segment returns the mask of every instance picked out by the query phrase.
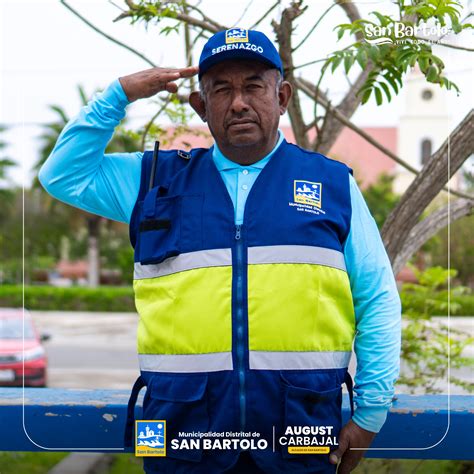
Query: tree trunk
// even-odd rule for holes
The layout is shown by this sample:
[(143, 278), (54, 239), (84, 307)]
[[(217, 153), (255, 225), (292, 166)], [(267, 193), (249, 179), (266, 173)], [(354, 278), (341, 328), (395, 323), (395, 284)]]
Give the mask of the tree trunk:
[(473, 132), (474, 118), (474, 112), (471, 110), (438, 150), (429, 160), (403, 195), (399, 203), (386, 220), (382, 229), (382, 236), (387, 252), (392, 263), (394, 262), (406, 244), (410, 233), (417, 223), (422, 213), (453, 175), (474, 151), (474, 136)]
[[(295, 85), (294, 67), (292, 51), (292, 39), (293, 21), (305, 11), (306, 7), (301, 8), (301, 2), (294, 1), (291, 5), (283, 11), (280, 25), (273, 20), (272, 25), (275, 31), (279, 45), (279, 53), (284, 67), (285, 75), (285, 80)], [(296, 142), (300, 146), (304, 148), (309, 148), (309, 141), (307, 135), (306, 127), (303, 119), (303, 115), (297, 88), (294, 85), (294, 94), (288, 106), (288, 114)]]
[[(338, 118), (327, 108), (324, 126), (324, 130), (321, 130), (321, 136), (316, 136), (311, 146), (313, 150), (323, 154), (328, 154), (344, 127)], [(373, 65), (370, 61), (367, 66), (359, 75), (346, 94), (343, 100), (337, 105), (336, 110), (349, 119), (350, 119), (358, 108), (362, 98), (358, 93), (370, 73), (373, 69)], [(356, 4), (351, 1), (343, 0), (334, 0), (343, 10), (351, 23), (361, 19), (361, 17)], [(364, 38), (361, 32), (356, 32), (355, 37), (356, 41), (360, 41)]]
[(91, 216), (87, 218), (88, 236), (88, 287), (97, 287), (100, 282), (100, 260), (99, 243), (100, 231), (101, 217), (97, 216)]
[(458, 199), (451, 204), (447, 205), (442, 208), (435, 211), (426, 218), (415, 225), (410, 232), (404, 246), (394, 259), (392, 266), (395, 276), (401, 271), (413, 254), (419, 250), (423, 244), (433, 237), (442, 229), (447, 226), (448, 222), (453, 222), (456, 220), (473, 213), (474, 205), (474, 200)]
[[(323, 154), (327, 154), (330, 150), (343, 130), (344, 126), (340, 120), (327, 108), (326, 113), (324, 132), (320, 138), (317, 135), (312, 145), (313, 149), (317, 147), (316, 151)], [(350, 119), (358, 108), (362, 99), (358, 92), (367, 79), (367, 78), (373, 67), (370, 63), (364, 71), (362, 71), (347, 93), (344, 99), (336, 108), (337, 111), (341, 113), (346, 117)]]

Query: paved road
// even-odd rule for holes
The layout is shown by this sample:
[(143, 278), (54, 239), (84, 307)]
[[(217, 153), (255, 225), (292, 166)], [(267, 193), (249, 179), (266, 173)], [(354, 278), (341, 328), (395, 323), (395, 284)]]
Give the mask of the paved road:
[[(136, 352), (136, 327), (138, 316), (133, 313), (91, 313), (69, 312), (48, 312), (32, 311), (33, 317), (39, 330), (51, 334), (51, 340), (45, 343), (49, 359), (49, 386), (69, 388), (120, 388), (129, 389), (139, 373)], [(451, 326), (473, 334), (474, 318), (452, 318)], [(465, 368), (452, 374), (473, 381), (473, 370)], [(451, 394), (467, 393), (457, 387), (451, 385)], [(474, 349), (471, 345), (465, 352), (464, 356), (474, 356)], [(350, 373), (355, 373), (355, 357), (351, 358)], [(438, 386), (447, 394), (447, 383)]]
[(91, 313), (69, 312), (47, 312), (33, 311), (32, 315), (40, 332), (51, 334), (51, 339), (45, 345), (49, 360), (48, 386), (52, 387), (75, 388), (119, 388), (129, 389), (139, 373), (136, 351), (136, 327), (138, 315), (131, 313)]

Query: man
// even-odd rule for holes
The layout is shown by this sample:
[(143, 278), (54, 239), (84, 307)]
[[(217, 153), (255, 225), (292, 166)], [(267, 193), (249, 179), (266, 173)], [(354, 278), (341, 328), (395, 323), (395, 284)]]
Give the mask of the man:
[[(346, 165), (287, 143), (277, 126), (291, 99), (292, 86), (284, 80), (281, 60), (272, 42), (260, 32), (236, 28), (215, 34), (206, 42), (197, 68), (155, 68), (119, 78), (67, 125), (39, 176), (44, 187), (58, 199), (109, 218), (129, 223), (131, 240), (135, 250), (134, 288), (139, 316), (138, 345), (141, 376), (136, 382), (128, 408), (131, 414), (139, 389), (146, 384), (143, 420), (167, 420), (168, 439), (180, 439), (180, 433), (256, 432), (270, 443), (265, 449), (175, 449), (169, 444), (165, 458), (144, 458), (146, 472), (207, 473), (269, 472), (321, 473), (334, 472), (338, 461), (341, 474), (351, 472), (384, 423), (398, 372), (400, 333), (400, 305), (391, 268), (375, 224)], [(105, 147), (130, 102), (164, 91), (177, 92), (176, 80), (199, 74), (200, 90), (189, 96), (190, 105), (208, 125), (216, 144), (210, 149), (193, 149), (189, 154), (175, 150), (141, 153), (104, 155)], [(330, 454), (293, 454), (286, 444), (291, 431), (310, 426), (337, 435), (338, 445)], [(345, 381), (352, 396), (351, 381), (347, 371), (353, 340), (358, 362), (355, 387), (357, 411), (341, 431), (341, 386)]]

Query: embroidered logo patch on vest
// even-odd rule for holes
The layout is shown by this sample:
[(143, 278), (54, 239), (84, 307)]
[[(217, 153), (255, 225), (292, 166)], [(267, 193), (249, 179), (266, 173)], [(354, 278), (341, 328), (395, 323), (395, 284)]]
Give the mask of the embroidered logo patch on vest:
[(310, 212), (315, 214), (326, 213), (321, 209), (322, 205), (322, 183), (312, 182), (304, 180), (294, 180), (294, 194), (293, 198), (294, 202), (290, 202), (289, 205), (295, 207), (300, 211)]
[(321, 190), (322, 186), (321, 183), (317, 183), (308, 181), (298, 180), (294, 180), (294, 201), (298, 203), (307, 204), (315, 206), (321, 209)]
[(228, 44), (240, 42), (248, 42), (248, 30), (239, 28), (235, 28), (227, 30), (226, 29), (225, 36), (225, 40), (226, 44)]

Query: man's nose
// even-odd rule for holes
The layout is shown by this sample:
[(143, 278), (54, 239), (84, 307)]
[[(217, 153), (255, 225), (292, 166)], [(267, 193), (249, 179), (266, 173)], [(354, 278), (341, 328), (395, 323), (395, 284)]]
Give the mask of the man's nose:
[(249, 110), (249, 106), (246, 99), (245, 95), (243, 94), (241, 90), (235, 90), (233, 93), (231, 107), (233, 112), (238, 114), (239, 113), (245, 112)]

